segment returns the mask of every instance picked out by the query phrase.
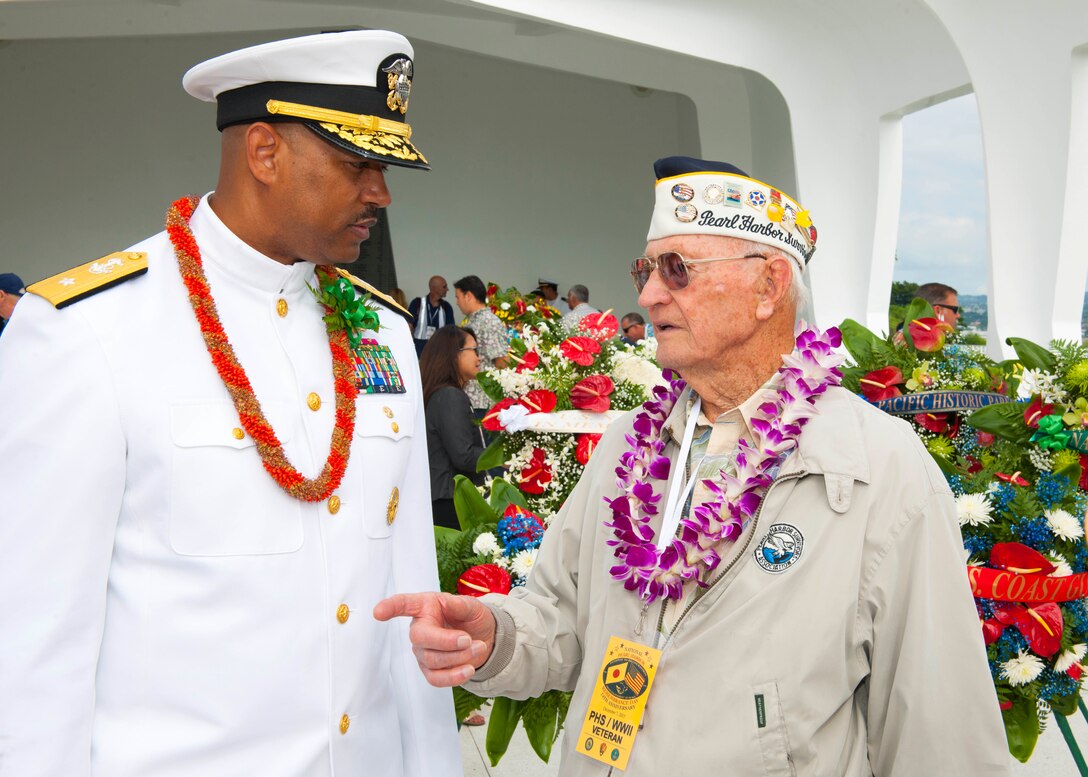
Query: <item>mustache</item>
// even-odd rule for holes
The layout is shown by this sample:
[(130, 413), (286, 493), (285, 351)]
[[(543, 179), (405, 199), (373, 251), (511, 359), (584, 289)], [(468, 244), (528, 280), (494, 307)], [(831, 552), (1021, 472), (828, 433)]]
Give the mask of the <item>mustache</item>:
[(380, 209), (374, 206), (370, 206), (358, 216), (353, 223), (358, 223), (364, 221), (377, 221), (379, 215)]

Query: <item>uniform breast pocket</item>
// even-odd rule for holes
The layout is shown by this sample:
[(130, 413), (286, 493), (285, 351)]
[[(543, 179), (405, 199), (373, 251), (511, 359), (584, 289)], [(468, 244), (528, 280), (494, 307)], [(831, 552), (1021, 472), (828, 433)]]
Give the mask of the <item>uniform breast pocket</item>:
[[(242, 432), (237, 412), (231, 403), (208, 403), (171, 406), (171, 436), (173, 444), (171, 483), (170, 541), (174, 550), (181, 555), (216, 556), (282, 554), (297, 551), (304, 541), (300, 502), (285, 493), (264, 469), (252, 438)], [(290, 443), (290, 430), (276, 427), (275, 431), (282, 444)], [(273, 417), (284, 417), (287, 413), (269, 413)]]
[(796, 769), (794, 764), (789, 735), (777, 683), (772, 681), (752, 686), (755, 704), (757, 741), (762, 755), (763, 769), (760, 773), (766, 777), (796, 777)]
[[(414, 425), (414, 408), (410, 401), (380, 395), (361, 397), (357, 404), (355, 446), (353, 457), (360, 467), (363, 511), (363, 518), (367, 535), (371, 538), (384, 538), (392, 535), (399, 512), (401, 491), (405, 486), (407, 467), (416, 432)], [(412, 482), (427, 482), (428, 472), (423, 472), (414, 477)]]

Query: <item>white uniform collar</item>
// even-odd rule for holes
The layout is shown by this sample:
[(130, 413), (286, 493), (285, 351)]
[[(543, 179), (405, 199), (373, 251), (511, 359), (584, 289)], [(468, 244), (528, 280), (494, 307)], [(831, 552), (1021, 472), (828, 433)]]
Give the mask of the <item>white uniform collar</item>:
[(262, 254), (237, 237), (220, 219), (208, 202), (209, 194), (202, 198), (190, 221), (190, 226), (199, 246), (204, 263), (233, 278), (238, 282), (273, 294), (305, 291), (307, 282), (313, 285), (315, 264), (301, 261), (291, 265), (285, 265)]

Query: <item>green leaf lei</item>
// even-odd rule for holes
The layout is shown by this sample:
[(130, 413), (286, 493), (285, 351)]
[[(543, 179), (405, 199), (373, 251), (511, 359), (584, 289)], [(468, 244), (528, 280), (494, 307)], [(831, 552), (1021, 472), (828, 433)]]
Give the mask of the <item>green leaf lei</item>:
[(329, 311), (323, 318), (330, 331), (342, 329), (347, 333), (352, 349), (358, 348), (364, 331), (378, 331), (380, 327), (380, 319), (376, 308), (370, 304), (371, 295), (367, 293), (357, 295), (355, 287), (345, 278), (325, 268), (318, 268), (318, 277), (321, 283), (317, 289), (306, 284), (318, 301)]

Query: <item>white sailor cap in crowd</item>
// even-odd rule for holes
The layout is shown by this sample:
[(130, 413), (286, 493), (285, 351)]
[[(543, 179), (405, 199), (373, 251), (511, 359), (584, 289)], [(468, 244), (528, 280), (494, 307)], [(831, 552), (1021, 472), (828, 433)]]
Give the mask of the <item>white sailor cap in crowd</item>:
[(547, 285), (552, 286), (558, 288), (558, 282), (554, 280), (549, 278), (542, 278), (538, 278), (538, 286), (543, 286)]
[(387, 30), (323, 33), (267, 43), (228, 53), (194, 66), (182, 77), (185, 90), (198, 99), (217, 103), (217, 127), (221, 130), (232, 125), (257, 122), (300, 122), (331, 143), (366, 158), (404, 167), (430, 169), (428, 162), (411, 141), (412, 128), (404, 121), (409, 101), (414, 70), (412, 45), (402, 36)]
[(771, 245), (796, 260), (803, 270), (815, 251), (817, 233), (810, 216), (797, 202), (774, 187), (750, 177), (734, 165), (686, 157), (666, 157), (655, 162), (655, 204), (647, 241), (673, 236), (699, 234), (721, 235)]

